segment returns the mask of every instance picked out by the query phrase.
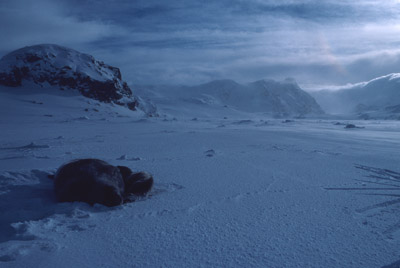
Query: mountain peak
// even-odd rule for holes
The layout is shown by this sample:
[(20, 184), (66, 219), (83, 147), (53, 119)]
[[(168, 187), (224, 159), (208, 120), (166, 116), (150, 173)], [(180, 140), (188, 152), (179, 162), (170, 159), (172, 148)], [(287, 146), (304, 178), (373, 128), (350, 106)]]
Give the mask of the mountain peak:
[(281, 81), (277, 81), (272, 79), (264, 79), (253, 82), (249, 84), (249, 85), (260, 88), (281, 88), (282, 86), (291, 88), (300, 89), (300, 88), (295, 79), (293, 78), (287, 78)]

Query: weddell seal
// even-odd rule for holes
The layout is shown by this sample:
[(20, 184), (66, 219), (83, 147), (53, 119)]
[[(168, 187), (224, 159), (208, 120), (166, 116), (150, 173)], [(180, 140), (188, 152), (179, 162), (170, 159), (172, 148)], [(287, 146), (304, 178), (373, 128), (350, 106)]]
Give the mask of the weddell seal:
[(109, 207), (118, 205), (130, 201), (129, 196), (133, 194), (136, 195), (144, 195), (151, 190), (153, 183), (153, 178), (149, 173), (143, 172), (134, 173), (131, 169), (125, 166), (113, 166), (104, 161), (97, 159), (78, 159), (63, 165), (58, 169), (54, 176), (54, 190), (58, 202), (72, 202), (76, 201), (88, 203), (92, 205), (96, 203), (102, 204)]

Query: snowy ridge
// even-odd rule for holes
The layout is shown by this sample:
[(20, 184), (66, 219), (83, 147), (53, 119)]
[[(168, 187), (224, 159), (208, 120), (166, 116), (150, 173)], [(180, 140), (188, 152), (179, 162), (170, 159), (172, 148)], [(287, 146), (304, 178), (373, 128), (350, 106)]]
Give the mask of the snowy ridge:
[[(323, 114), (323, 111), (312, 97), (300, 88), (294, 80), (287, 79), (283, 81), (262, 80), (244, 85), (238, 83), (232, 80), (217, 80), (204, 84), (196, 86), (137, 86), (135, 87), (141, 96), (145, 95), (153, 100), (159, 107), (163, 105), (171, 106), (173, 104), (188, 108), (186, 110), (198, 111), (202, 110), (207, 111), (214, 109), (233, 109), (240, 112), (261, 113), (265, 113), (275, 117), (315, 115)], [(189, 107), (195, 105), (197, 109), (190, 109)]]
[(364, 119), (400, 119), (400, 111), (398, 107), (400, 106), (400, 74), (398, 73), (391, 74), (376, 78), (366, 82), (360, 83), (335, 91), (324, 90), (317, 92), (313, 92), (312, 94), (325, 110), (330, 113), (354, 114)]
[(122, 80), (120, 70), (95, 59), (93, 56), (79, 52), (75, 50), (52, 44), (42, 44), (23, 48), (10, 53), (4, 56), (0, 61), (0, 85), (11, 87), (18, 87), (27, 82), (32, 82), (43, 87), (49, 85), (63, 89), (73, 89), (77, 90), (86, 97), (109, 103), (111, 102), (121, 105), (126, 105), (129, 109), (134, 110), (147, 107), (144, 103), (140, 104), (140, 100), (132, 94), (131, 90), (126, 83)]

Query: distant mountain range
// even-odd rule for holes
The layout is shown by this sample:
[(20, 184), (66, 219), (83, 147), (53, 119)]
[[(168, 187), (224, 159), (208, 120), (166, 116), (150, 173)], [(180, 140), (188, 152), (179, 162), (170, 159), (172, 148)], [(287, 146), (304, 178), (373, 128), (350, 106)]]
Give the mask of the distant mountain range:
[(262, 80), (247, 84), (240, 84), (232, 80), (216, 80), (205, 84), (194, 86), (135, 86), (135, 91), (138, 95), (147, 97), (159, 105), (175, 104), (184, 107), (191, 105), (196, 109), (207, 109), (221, 107), (234, 109), (239, 111), (257, 113), (265, 113), (275, 117), (285, 117), (296, 116), (300, 117), (308, 115), (319, 115), (324, 113), (313, 97), (301, 89), (293, 79), (287, 79), (283, 81)]
[(380, 77), (367, 82), (360, 83), (333, 91), (331, 90), (323, 90), (311, 93), (317, 101), (327, 113), (338, 114), (353, 114), (362, 119), (393, 119), (400, 120), (400, 74), (395, 73)]
[(247, 84), (240, 84), (231, 80), (218, 80), (195, 86), (136, 86), (134, 95), (128, 85), (122, 79), (119, 69), (96, 59), (92, 56), (75, 50), (52, 44), (42, 44), (23, 48), (10, 53), (3, 57), (0, 61), (0, 85), (12, 88), (33, 85), (40, 87), (52, 87), (64, 90), (74, 90), (86, 97), (109, 103), (125, 106), (132, 110), (140, 109), (151, 115), (157, 115), (155, 106), (150, 103), (154, 102), (161, 106), (165, 105), (186, 111), (190, 113), (196, 110), (201, 111), (224, 109), (241, 112), (260, 113), (274, 117), (299, 117), (320, 115), (324, 112), (312, 96), (301, 89), (293, 79), (287, 79), (283, 81), (262, 80)]

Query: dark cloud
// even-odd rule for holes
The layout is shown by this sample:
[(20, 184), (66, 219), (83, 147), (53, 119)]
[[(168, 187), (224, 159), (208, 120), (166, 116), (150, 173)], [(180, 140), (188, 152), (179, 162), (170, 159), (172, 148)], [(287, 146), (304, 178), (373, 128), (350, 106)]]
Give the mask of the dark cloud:
[[(38, 43), (59, 43), (91, 54), (121, 68), (125, 79), (138, 83), (182, 83), (187, 84), (205, 82), (212, 79), (229, 78), (244, 82), (268, 77), (275, 78), (294, 77), (302, 84), (333, 84), (355, 82), (398, 70), (398, 50), (400, 31), (398, 1), (346, 0), (339, 1), (293, 0), (222, 0), (218, 1), (172, 0), (167, 1), (145, 0), (62, 0), (57, 1), (43, 0), (34, 1), (16, 0), (0, 4), (0, 23), (8, 26), (0, 28), (0, 34), (6, 42), (0, 43), (0, 54), (23, 46)], [(382, 58), (387, 59), (386, 64), (382, 64)]]
[(3, 27), (0, 27), (0, 35), (2, 39), (0, 46), (0, 51), (3, 52), (12, 50), (24, 46), (41, 43), (58, 43), (64, 45), (78, 47), (83, 43), (96, 40), (105, 36), (109, 36), (122, 31), (124, 31), (115, 26), (107, 24), (100, 20), (82, 20), (76, 17), (69, 15), (67, 11), (69, 6), (60, 2), (47, 0), (33, 1), (13, 0), (15, 1), (4, 1), (0, 2), (0, 23)]

